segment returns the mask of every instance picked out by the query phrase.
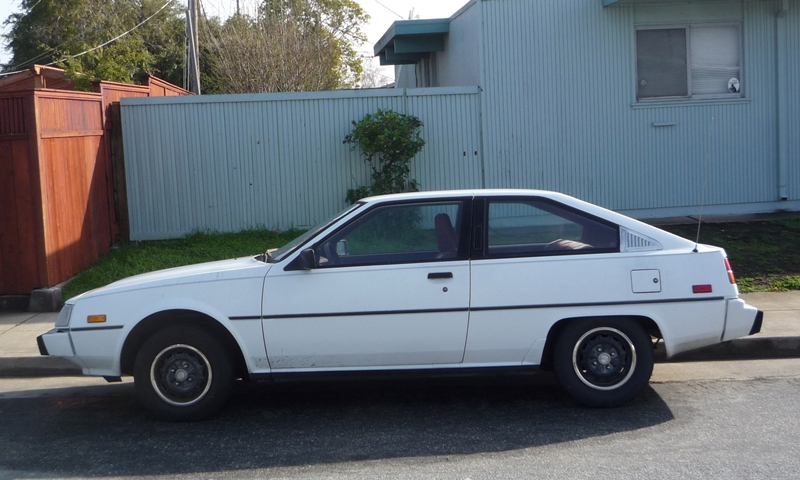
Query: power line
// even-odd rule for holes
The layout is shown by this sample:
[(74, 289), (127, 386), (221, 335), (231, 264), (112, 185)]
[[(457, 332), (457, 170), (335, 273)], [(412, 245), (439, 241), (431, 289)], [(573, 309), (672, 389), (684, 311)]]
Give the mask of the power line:
[[(66, 40), (57, 46), (50, 49), (32, 58), (17, 64), (9, 67), (11, 69), (19, 68), (33, 63), (37, 60), (48, 55), (53, 52), (55, 52), (61, 47), (71, 41), (76, 39), (74, 38), (71, 38)], [(29, 14), (33, 9), (42, 1), (40, 0), (28, 9)], [(86, 34), (86, 30), (76, 37), (77, 38), (82, 38)], [(19, 71), (15, 71), (2, 74), (0, 75), (6, 75), (15, 73), (19, 73)]]
[[(61, 61), (65, 60), (69, 58), (75, 58), (79, 57), (103, 47), (123, 37), (135, 30), (146, 23), (154, 17), (164, 9), (170, 4), (176, 0), (168, 0), (161, 8), (152, 15), (135, 26), (129, 30), (106, 42), (97, 46), (75, 55), (67, 56), (60, 60)], [(50, 65), (58, 63), (54, 61), (46, 65)]]
[(405, 17), (397, 13), (384, 4), (382, 3), (378, 0), (374, 0), (375, 2), (390, 12), (395, 15), (402, 20), (405, 20)]
[[(108, 41), (97, 46), (75, 55), (69, 55), (59, 60), (44, 65), (49, 66), (62, 61), (72, 58), (76, 58), (92, 52), (105, 46), (127, 35), (143, 25), (153, 18), (169, 5), (176, 0), (169, 0), (152, 15), (141, 22), (129, 30)], [(12, 72), (7, 72), (0, 74), (0, 76), (5, 76), (17, 73), (23, 72), (26, 70), (20, 70)], [(19, 65), (23, 65), (27, 62), (24, 62)]]

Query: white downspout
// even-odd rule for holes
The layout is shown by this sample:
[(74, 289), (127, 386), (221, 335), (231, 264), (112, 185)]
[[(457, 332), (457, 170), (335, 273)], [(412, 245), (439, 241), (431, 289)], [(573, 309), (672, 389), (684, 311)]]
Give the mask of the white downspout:
[(788, 172), (789, 168), (788, 149), (788, 124), (787, 99), (788, 89), (787, 66), (787, 39), (786, 16), (788, 10), (789, 0), (780, 0), (776, 14), (776, 44), (777, 108), (778, 116), (777, 127), (777, 139), (779, 193), (780, 200), (788, 200)]

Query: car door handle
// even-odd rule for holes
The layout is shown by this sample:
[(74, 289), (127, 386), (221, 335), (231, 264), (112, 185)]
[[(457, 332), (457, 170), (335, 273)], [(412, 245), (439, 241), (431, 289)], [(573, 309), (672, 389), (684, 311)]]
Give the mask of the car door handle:
[(430, 279), (440, 279), (453, 278), (453, 276), (452, 272), (437, 272), (433, 273), (429, 273), (427, 278)]

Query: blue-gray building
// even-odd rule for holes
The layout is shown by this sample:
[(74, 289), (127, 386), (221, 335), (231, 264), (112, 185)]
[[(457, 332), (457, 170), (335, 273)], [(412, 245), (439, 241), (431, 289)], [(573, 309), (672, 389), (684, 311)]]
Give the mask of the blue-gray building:
[(374, 47), (383, 64), (396, 64), (397, 88), (480, 86), (480, 104), (484, 186), (553, 189), (641, 217), (685, 215), (699, 212), (721, 214), (800, 210), (800, 49), (800, 1), (586, 0), (472, 0), (449, 19), (397, 21)]

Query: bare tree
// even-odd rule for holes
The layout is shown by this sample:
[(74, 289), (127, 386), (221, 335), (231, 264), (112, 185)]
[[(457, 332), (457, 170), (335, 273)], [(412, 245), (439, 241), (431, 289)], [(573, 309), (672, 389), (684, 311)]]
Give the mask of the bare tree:
[(368, 89), (369, 88), (379, 88), (391, 83), (393, 79), (383, 74), (380, 67), (372, 62), (372, 59), (364, 58), (363, 70), (359, 84), (360, 88)]
[[(274, 2), (264, 2), (256, 15), (235, 15), (225, 22), (211, 40), (216, 47), (215, 71), (229, 93), (278, 92), (328, 90), (354, 87), (361, 73), (361, 60), (355, 53), (352, 43), (364, 41), (359, 27), (367, 18), (358, 5), (346, 0), (319, 2), (315, 0), (296, 0), (276, 6)], [(333, 4), (349, 13), (337, 17), (326, 10)]]

